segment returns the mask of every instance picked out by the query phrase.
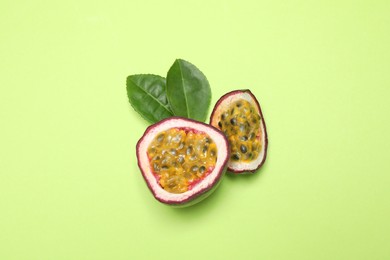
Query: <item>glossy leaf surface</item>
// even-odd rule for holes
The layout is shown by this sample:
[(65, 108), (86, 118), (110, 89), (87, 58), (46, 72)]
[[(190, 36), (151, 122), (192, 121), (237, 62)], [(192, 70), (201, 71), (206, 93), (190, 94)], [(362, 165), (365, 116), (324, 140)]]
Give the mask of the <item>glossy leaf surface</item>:
[(205, 121), (208, 111), (211, 99), (211, 91), (209, 83), (204, 74), (196, 67), (192, 64), (184, 60), (177, 59), (171, 67), (167, 75), (167, 96), (172, 110), (175, 115), (189, 118), (204, 122)]
[(130, 103), (135, 110), (144, 118), (151, 123), (155, 123), (163, 119), (174, 115), (171, 110), (167, 99), (166, 92), (166, 79), (160, 76), (149, 74), (140, 74), (138, 75), (134, 75), (128, 76), (127, 81), (127, 92)]

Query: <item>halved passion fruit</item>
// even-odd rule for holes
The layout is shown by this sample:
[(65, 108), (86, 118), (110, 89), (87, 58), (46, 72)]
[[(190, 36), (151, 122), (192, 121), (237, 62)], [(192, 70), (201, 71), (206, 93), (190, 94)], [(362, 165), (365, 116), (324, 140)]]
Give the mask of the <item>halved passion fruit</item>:
[(138, 165), (147, 184), (156, 199), (163, 203), (175, 206), (188, 206), (196, 203), (205, 198), (216, 188), (225, 172), (229, 158), (229, 148), (227, 139), (224, 134), (212, 126), (192, 120), (179, 117), (170, 117), (159, 122), (147, 128), (147, 129), (137, 144), (137, 153)]
[(253, 94), (248, 90), (237, 90), (228, 93), (221, 97), (216, 104), (210, 118), (210, 124), (219, 129), (227, 136), (230, 146), (230, 158), (228, 164), (228, 171), (236, 173), (255, 172), (264, 162), (266, 158), (268, 142), (266, 128), (264, 120), (259, 103)]

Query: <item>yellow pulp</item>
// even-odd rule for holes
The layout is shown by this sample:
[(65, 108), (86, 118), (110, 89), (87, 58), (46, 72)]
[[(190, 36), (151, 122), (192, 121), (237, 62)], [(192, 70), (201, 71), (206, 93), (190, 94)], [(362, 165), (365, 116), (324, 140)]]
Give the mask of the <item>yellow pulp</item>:
[(208, 135), (202, 132), (186, 129), (171, 128), (158, 134), (151, 143), (148, 148), (148, 155), (152, 171), (157, 177), (162, 188), (172, 193), (182, 193), (189, 190), (191, 186), (199, 181), (214, 169), (217, 157), (217, 149), (216, 145)]
[(231, 155), (230, 159), (233, 161), (249, 162), (257, 158), (261, 150), (262, 145), (261, 142), (260, 116), (254, 106), (248, 101), (242, 99), (235, 102), (226, 110), (221, 113), (216, 127), (223, 131), (227, 137), (230, 145)]

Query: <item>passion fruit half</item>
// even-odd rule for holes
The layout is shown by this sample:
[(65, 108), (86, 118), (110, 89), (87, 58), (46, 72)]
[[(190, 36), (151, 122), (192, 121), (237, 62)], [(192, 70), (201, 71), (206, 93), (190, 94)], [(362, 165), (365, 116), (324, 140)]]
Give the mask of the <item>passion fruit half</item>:
[(170, 205), (180, 207), (192, 205), (200, 201), (205, 198), (213, 192), (220, 182), (226, 170), (229, 157), (229, 146), (228, 141), (225, 135), (217, 129), (209, 125), (189, 119), (178, 117), (170, 117), (148, 127), (143, 135), (137, 144), (136, 149), (138, 164), (144, 179), (148, 187), (156, 199), (161, 202)]
[(217, 101), (210, 118), (210, 124), (219, 129), (227, 136), (230, 146), (230, 158), (228, 164), (228, 171), (235, 173), (252, 173), (262, 166), (266, 159), (268, 142), (266, 127), (263, 115), (259, 103), (250, 90), (235, 90), (224, 95)]

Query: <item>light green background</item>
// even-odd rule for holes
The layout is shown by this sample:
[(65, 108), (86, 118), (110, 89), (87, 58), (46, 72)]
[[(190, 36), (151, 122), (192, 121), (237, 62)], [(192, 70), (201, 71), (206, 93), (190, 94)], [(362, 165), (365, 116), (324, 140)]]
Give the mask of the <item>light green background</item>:
[[(163, 1), (2, 1), (0, 8), (0, 259), (54, 259), (289, 259), (390, 259), (390, 205), (390, 136), (390, 1), (385, 1)], [(155, 201), (146, 186), (136, 165), (135, 145), (148, 124), (131, 109), (126, 97), (125, 82), (127, 75), (138, 73), (165, 74), (176, 57), (195, 63), (206, 74), (212, 87), (214, 104), (222, 94), (235, 89), (250, 88), (261, 102), (269, 133), (269, 156), (262, 170), (252, 176), (227, 176), (214, 194), (202, 203), (187, 209), (172, 209)]]

